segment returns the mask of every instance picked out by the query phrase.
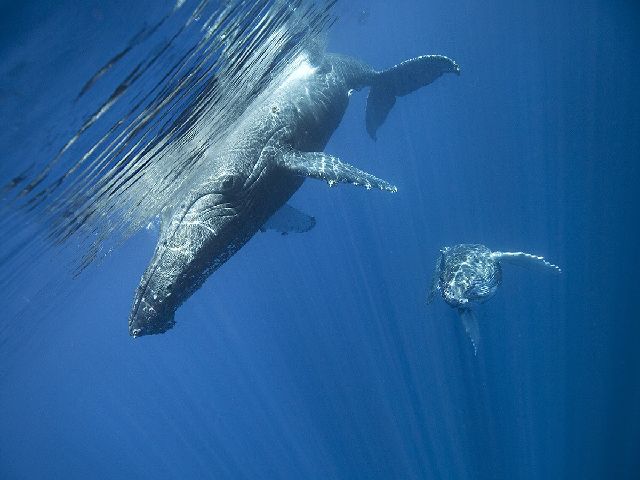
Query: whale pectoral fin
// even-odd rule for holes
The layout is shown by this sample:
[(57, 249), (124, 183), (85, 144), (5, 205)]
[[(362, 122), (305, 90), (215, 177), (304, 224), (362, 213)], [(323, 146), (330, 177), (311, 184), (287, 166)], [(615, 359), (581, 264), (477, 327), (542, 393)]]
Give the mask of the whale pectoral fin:
[(331, 186), (337, 183), (349, 183), (354, 185), (363, 186), (368, 189), (375, 188), (392, 192), (393, 193), (397, 192), (397, 187), (389, 183), (363, 171), (349, 164), (341, 162), (339, 159), (323, 152), (304, 152), (292, 150), (288, 150), (279, 155), (278, 160), (281, 166), (296, 175), (324, 180)]
[(474, 355), (476, 355), (480, 344), (480, 334), (478, 321), (476, 316), (474, 312), (470, 309), (466, 308), (467, 309), (459, 309), (459, 314), (463, 324), (466, 332), (471, 340), (472, 345), (474, 349)]
[(545, 260), (543, 257), (522, 252), (492, 252), (491, 256), (495, 259), (521, 267), (529, 269), (544, 270), (550, 271), (559, 275), (562, 271), (560, 267)]
[(443, 255), (441, 252), (436, 263), (436, 267), (434, 272), (430, 289), (427, 296), (427, 304), (431, 304), (435, 298), (435, 297), (440, 290), (440, 278), (442, 270), (441, 267), (443, 259)]
[(301, 233), (309, 231), (315, 226), (316, 222), (314, 217), (306, 214), (287, 204), (285, 204), (268, 219), (261, 229), (261, 231), (274, 230), (284, 235), (291, 233)]

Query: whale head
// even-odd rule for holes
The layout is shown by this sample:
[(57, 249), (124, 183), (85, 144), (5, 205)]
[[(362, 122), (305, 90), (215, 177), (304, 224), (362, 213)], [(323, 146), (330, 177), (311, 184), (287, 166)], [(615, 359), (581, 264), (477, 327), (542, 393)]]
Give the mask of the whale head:
[(442, 250), (442, 257), (440, 269), (441, 273), (440, 283), (443, 299), (451, 306), (457, 308), (469, 308), (470, 303), (481, 303), (492, 297), (496, 292), (502, 278), (502, 272), (500, 264), (491, 256), (491, 252), (487, 247), (477, 244), (462, 244), (452, 247), (448, 247)]
[(154, 254), (137, 288), (129, 320), (129, 333), (134, 337), (162, 333), (173, 327), (175, 311), (185, 301), (203, 284), (207, 277), (241, 247), (263, 223), (269, 206), (257, 201), (257, 182), (253, 182), (246, 175), (227, 173), (210, 177), (193, 187), (182, 204), (172, 213), (163, 219), (160, 235)]

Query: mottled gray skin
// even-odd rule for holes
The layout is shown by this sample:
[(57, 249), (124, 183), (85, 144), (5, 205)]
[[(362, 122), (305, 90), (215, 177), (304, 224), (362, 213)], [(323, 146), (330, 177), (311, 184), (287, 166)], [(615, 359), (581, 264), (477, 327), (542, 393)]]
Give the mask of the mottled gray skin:
[(430, 300), (439, 291), (446, 303), (455, 308), (460, 309), (470, 308), (473, 303), (480, 303), (486, 301), (494, 295), (502, 281), (502, 269), (500, 264), (489, 249), (483, 245), (477, 244), (462, 244), (451, 247), (442, 248), (437, 264), (430, 296)]
[[(371, 176), (349, 178), (333, 175), (322, 154), (310, 154), (306, 159), (304, 152), (321, 152), (340, 121), (346, 109), (350, 92), (372, 84), (379, 74), (361, 62), (344, 56), (330, 54), (324, 56), (320, 63), (313, 65), (304, 54), (259, 97), (238, 121), (224, 143), (208, 154), (209, 170), (194, 182), (182, 202), (164, 221), (156, 250), (136, 292), (129, 323), (129, 333), (134, 336), (162, 333), (173, 327), (175, 310), (200, 287), (207, 277), (242, 247), (303, 183), (305, 175), (326, 180), (331, 183), (343, 181), (395, 191), (393, 187)], [(292, 165), (301, 159), (315, 161), (311, 175)], [(446, 64), (437, 76), (447, 71), (457, 72), (457, 65), (448, 59)]]

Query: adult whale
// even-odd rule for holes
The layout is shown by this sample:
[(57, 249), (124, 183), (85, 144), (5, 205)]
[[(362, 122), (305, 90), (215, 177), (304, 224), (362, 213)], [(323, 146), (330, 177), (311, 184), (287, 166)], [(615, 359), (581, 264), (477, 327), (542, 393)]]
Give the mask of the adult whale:
[(175, 310), (200, 287), (208, 276), (236, 252), (262, 227), (291, 221), (291, 208), (284, 205), (307, 177), (325, 180), (330, 184), (348, 183), (395, 192), (396, 187), (322, 151), (344, 114), (351, 91), (370, 86), (366, 114), (367, 132), (375, 139), (377, 129), (384, 121), (396, 99), (432, 82), (446, 72), (459, 73), (459, 66), (447, 57), (436, 55), (421, 56), (404, 62), (385, 71), (376, 71), (361, 61), (335, 54), (315, 55), (303, 51), (272, 81), (237, 121), (224, 141), (205, 153), (206, 171), (191, 181), (179, 204), (164, 215), (157, 247), (137, 289), (129, 322), (129, 333), (134, 337), (165, 332), (173, 326)]

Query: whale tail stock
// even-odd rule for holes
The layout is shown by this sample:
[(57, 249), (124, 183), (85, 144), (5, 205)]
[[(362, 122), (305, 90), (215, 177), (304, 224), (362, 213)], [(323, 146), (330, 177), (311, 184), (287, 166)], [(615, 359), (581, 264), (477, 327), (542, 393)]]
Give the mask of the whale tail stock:
[(431, 83), (445, 73), (460, 73), (460, 68), (455, 62), (447, 57), (439, 55), (425, 55), (405, 61), (389, 69), (374, 74), (367, 102), (366, 113), (366, 128), (370, 136), (375, 140), (377, 129), (382, 125), (395, 102), (397, 97), (406, 95), (418, 89)]

